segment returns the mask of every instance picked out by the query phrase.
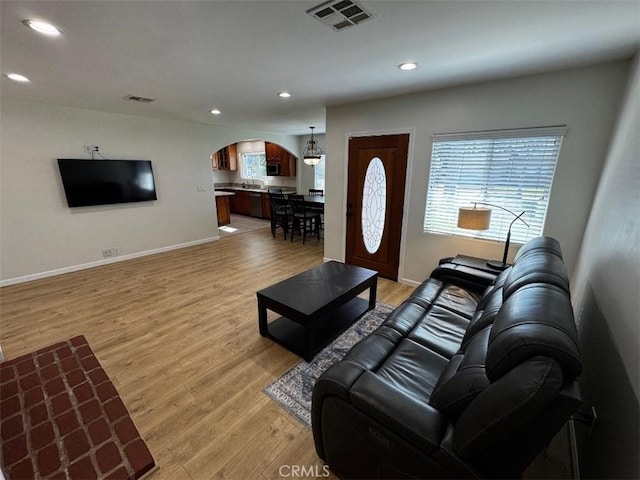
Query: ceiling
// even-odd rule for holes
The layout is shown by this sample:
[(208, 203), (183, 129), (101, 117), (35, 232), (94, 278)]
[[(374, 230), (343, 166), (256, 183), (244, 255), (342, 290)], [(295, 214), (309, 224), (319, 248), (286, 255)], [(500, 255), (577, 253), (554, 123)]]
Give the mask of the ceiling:
[[(322, 1), (231, 0), (227, 1), (89, 1), (85, 0), (0, 1), (1, 73), (19, 72), (32, 80), (22, 85), (2, 76), (1, 96), (116, 113), (165, 118), (291, 134), (307, 134), (310, 124), (325, 132), (325, 107), (358, 101), (632, 57), (640, 44), (640, 1), (473, 1), (453, 0), (431, 1), (360, 1), (376, 17), (353, 28), (335, 31), (305, 13)], [(56, 25), (65, 32), (57, 39), (43, 36), (23, 26), (22, 19), (43, 19)], [(128, 94), (157, 99), (148, 105), (122, 100)], [(418, 61), (418, 69), (404, 73), (396, 67), (402, 61)], [(283, 100), (275, 94), (286, 89), (293, 97)], [(208, 110), (218, 107), (223, 113), (214, 117)]]

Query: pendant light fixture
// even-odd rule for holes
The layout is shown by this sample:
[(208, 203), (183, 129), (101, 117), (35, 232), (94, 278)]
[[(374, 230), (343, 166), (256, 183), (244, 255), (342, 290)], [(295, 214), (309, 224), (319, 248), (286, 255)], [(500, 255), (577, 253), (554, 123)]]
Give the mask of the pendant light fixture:
[(311, 138), (307, 141), (307, 145), (303, 152), (303, 160), (306, 165), (314, 166), (320, 163), (321, 157), (323, 153), (314, 138), (313, 131), (315, 127), (311, 126)]

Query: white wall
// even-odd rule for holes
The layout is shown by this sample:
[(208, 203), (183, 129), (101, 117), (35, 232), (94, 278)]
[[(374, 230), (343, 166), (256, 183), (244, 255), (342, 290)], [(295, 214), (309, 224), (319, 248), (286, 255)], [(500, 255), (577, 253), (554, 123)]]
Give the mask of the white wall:
[[(298, 137), (299, 142), (298, 149), (299, 154), (298, 171), (298, 191), (304, 194), (308, 192), (310, 188), (314, 188), (314, 167), (305, 164), (302, 159), (304, 149), (306, 148), (308, 140), (310, 139), (310, 134), (308, 135), (303, 135)], [(325, 152), (325, 143), (326, 139), (324, 134), (314, 134), (314, 140), (318, 141), (318, 146)], [(325, 162), (329, 160), (325, 157)]]
[[(297, 146), (297, 137), (248, 130), (220, 128), (200, 124), (112, 114), (43, 104), (3, 99), (1, 107), (2, 128), (1, 132), (0, 197), (0, 283), (7, 284), (102, 261), (102, 249), (118, 246), (122, 257), (175, 246), (212, 240), (218, 237), (210, 159), (211, 153), (228, 144), (250, 138), (264, 138), (294, 150)], [(152, 161), (156, 181), (158, 201), (143, 203), (75, 208), (67, 207), (56, 162), (56, 158), (88, 158), (82, 147), (88, 144), (99, 145), (101, 154), (110, 159), (147, 159)], [(199, 186), (205, 188), (204, 192), (196, 191)]]
[(433, 134), (557, 125), (567, 124), (570, 130), (564, 141), (555, 176), (544, 233), (560, 240), (569, 270), (573, 269), (597, 184), (628, 71), (628, 62), (616, 63), (447, 89), (328, 108), (326, 142), (327, 159), (326, 178), (327, 213), (325, 217), (325, 231), (332, 233), (325, 238), (325, 258), (344, 259), (347, 139), (349, 135), (361, 133), (410, 132), (408, 183), (401, 261), (400, 279), (411, 282), (423, 281), (437, 264), (438, 259), (459, 253), (488, 258), (501, 259), (504, 244), (422, 232)]
[(573, 298), (582, 348), (584, 371), (581, 381), (585, 406), (595, 405), (599, 417), (590, 436), (579, 424), (575, 427), (580, 441), (582, 478), (639, 478), (640, 470), (639, 461), (640, 335), (640, 61), (637, 55), (623, 106), (611, 144), (586, 231), (573, 283)]

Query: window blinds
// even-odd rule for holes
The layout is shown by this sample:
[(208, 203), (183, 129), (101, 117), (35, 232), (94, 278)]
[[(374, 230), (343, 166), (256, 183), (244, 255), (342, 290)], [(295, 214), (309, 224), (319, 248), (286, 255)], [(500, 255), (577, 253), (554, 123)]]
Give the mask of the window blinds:
[(497, 208), (492, 209), (490, 229), (482, 232), (457, 228), (458, 207), (471, 207), (475, 201), (496, 204), (519, 214), (526, 211), (522, 218), (528, 223), (529, 227), (518, 221), (512, 226), (512, 242), (523, 244), (531, 238), (542, 234), (551, 186), (562, 140), (566, 132), (566, 127), (547, 127), (543, 128), (433, 135), (431, 165), (424, 224), (424, 231), (503, 241), (514, 216)]

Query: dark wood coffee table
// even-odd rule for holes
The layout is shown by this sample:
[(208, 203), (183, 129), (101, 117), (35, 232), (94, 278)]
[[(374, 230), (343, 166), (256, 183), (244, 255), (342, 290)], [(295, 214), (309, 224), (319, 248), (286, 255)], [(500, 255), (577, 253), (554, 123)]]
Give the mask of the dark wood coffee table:
[[(330, 261), (312, 269), (273, 285), (257, 292), (260, 334), (273, 340), (309, 362), (314, 355), (367, 311), (375, 307), (378, 272), (363, 268)], [(271, 322), (267, 323), (267, 309), (283, 316)], [(369, 288), (369, 300), (357, 296)]]

